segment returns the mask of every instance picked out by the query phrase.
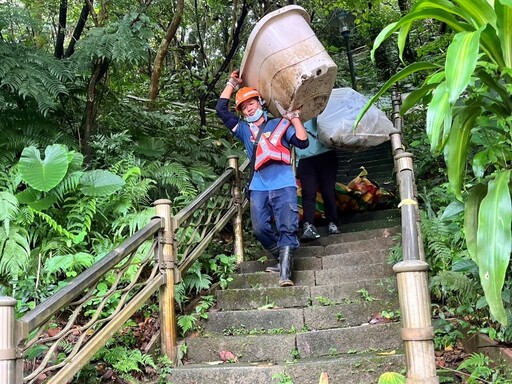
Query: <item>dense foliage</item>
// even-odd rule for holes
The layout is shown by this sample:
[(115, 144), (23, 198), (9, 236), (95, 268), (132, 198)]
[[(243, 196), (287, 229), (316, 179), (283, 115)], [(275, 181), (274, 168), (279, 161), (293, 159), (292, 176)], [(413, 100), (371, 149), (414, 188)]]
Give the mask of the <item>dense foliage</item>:
[[(246, 41), (254, 23), (267, 13), (292, 2), (204, 0), (170, 2), (162, 0), (138, 2), (25, 0), (4, 2), (0, 8), (0, 284), (0, 293), (18, 298), (20, 314), (35, 306), (148, 222), (154, 211), (151, 203), (160, 198), (170, 198), (177, 213), (224, 170), (227, 155), (245, 156), (212, 112), (228, 73), (240, 65)], [(386, 105), (384, 96), (392, 84), (408, 96), (403, 107), (405, 144), (414, 153), (426, 251), (432, 274), (432, 293), (440, 315), (465, 317), (492, 337), (511, 342), (510, 307), (511, 278), (509, 265), (511, 236), (510, 179), (511, 148), (512, 6), (510, 0), (415, 0), (342, 0), (332, 1), (306, 0), (297, 2), (311, 14), (313, 28), (339, 68), (336, 86), (350, 86), (345, 47), (340, 31), (333, 24), (333, 11), (348, 8), (356, 17), (356, 27), (350, 34), (359, 91)], [(233, 260), (221, 246), (202, 258), (176, 292), (181, 305), (216, 281), (225, 284), (233, 267)], [(195, 313), (179, 319), (182, 332), (190, 331), (211, 303), (206, 297)], [(142, 356), (133, 356), (133, 360), (154, 364)]]

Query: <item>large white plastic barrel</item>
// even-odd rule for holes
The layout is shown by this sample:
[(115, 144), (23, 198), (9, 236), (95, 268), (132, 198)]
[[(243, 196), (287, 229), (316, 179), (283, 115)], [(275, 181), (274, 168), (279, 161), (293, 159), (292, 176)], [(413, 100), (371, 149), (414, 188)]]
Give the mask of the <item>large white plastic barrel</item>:
[(257, 23), (250, 35), (240, 69), (243, 85), (257, 88), (265, 100), (269, 111), (275, 116), (280, 116), (283, 109), (290, 110), (301, 108), (301, 120), (306, 121), (318, 115), (324, 110), (335, 82), (337, 67), (310, 27), (310, 17), (302, 7), (294, 5), (289, 5), (268, 14)]

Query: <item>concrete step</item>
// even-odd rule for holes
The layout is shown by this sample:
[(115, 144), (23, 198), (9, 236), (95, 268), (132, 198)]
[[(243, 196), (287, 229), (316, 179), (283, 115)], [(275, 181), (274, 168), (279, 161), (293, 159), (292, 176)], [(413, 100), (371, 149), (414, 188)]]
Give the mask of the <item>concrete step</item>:
[[(318, 296), (336, 302), (359, 302), (372, 300), (389, 301), (396, 297), (396, 282), (392, 275), (381, 278), (369, 278), (362, 280), (356, 276), (351, 276), (351, 281), (345, 281), (333, 278), (333, 274), (325, 273), (315, 281), (317, 285), (297, 286), (283, 288), (279, 287), (277, 274), (261, 274), (262, 277), (270, 275), (269, 282), (261, 280), (261, 285), (253, 288), (239, 289), (229, 289), (217, 291), (217, 309), (222, 310), (242, 310), (262, 308), (288, 308), (309, 306)], [(389, 268), (387, 274), (390, 274), (391, 267), (386, 265), (379, 265), (382, 269)], [(383, 271), (381, 275), (387, 275)], [(263, 284), (269, 284), (266, 288)], [(359, 269), (365, 271), (364, 267)]]
[(370, 221), (353, 222), (345, 223), (342, 221), (341, 227), (343, 232), (354, 232), (375, 229), (390, 227), (396, 226), (401, 224), (401, 220), (400, 217), (391, 217), (387, 218)]
[(189, 338), (185, 340), (187, 353), (186, 360), (190, 363), (201, 363), (221, 360), (221, 352), (228, 351), (237, 357), (238, 362), (268, 362), (279, 363), (299, 358), (315, 358), (362, 352), (370, 350), (379, 351), (391, 351), (401, 348), (400, 331), (400, 323), (385, 323), (354, 327), (338, 328), (306, 332), (274, 334), (270, 335), (266, 334), (242, 336), (233, 336), (213, 335), (209, 337), (201, 337)]
[(275, 308), (256, 310), (224, 311), (209, 312), (208, 319), (201, 322), (201, 331), (203, 335), (213, 334), (234, 335), (267, 334), (273, 334), (281, 332), (295, 332), (307, 330), (318, 330), (356, 326), (369, 323), (375, 316), (383, 310), (396, 313), (399, 307), (397, 301), (385, 303), (378, 301), (355, 303), (337, 303), (323, 300), (322, 305), (315, 299), (315, 305), (302, 308)]
[(266, 384), (284, 382), (283, 380), (289, 378), (289, 383), (300, 384), (318, 384), (321, 373), (327, 374), (329, 378), (329, 383), (340, 384), (377, 384), (379, 376), (383, 373), (391, 371), (398, 372), (405, 366), (405, 359), (403, 354), (398, 353), (383, 355), (376, 352), (368, 352), (363, 354), (344, 355), (343, 357), (330, 357), (319, 359), (307, 359), (291, 360), (286, 363), (275, 364), (266, 362), (256, 363), (231, 363), (219, 361), (209, 364), (188, 364), (174, 368), (167, 378), (167, 382), (183, 384), (209, 384), (213, 383), (234, 384)]
[(228, 289), (217, 292), (217, 305), (220, 310), (238, 310), (255, 309), (265, 307), (273, 307), (288, 308), (308, 306), (311, 298), (309, 286), (297, 286), (282, 288), (277, 285), (277, 274), (275, 277), (276, 285), (270, 287), (255, 289)]
[[(360, 274), (364, 273), (365, 278), (369, 279), (374, 278), (381, 278), (393, 276), (392, 266), (386, 263), (388, 251), (374, 251), (372, 252), (362, 252), (343, 255), (333, 255), (314, 258), (309, 257), (299, 258), (294, 261), (294, 266), (292, 278), (296, 286), (310, 286), (330, 284), (336, 284), (342, 282), (352, 282), (361, 278)], [(265, 287), (269, 287), (278, 286), (279, 273), (254, 272), (256, 273), (238, 274), (233, 277), (233, 281), (229, 284), (228, 289), (257, 289)], [(358, 259), (356, 263), (351, 264), (351, 259)], [(267, 265), (273, 263), (264, 263), (263, 266)]]
[(340, 218), (342, 228), (345, 223), (345, 224), (364, 222), (369, 222), (377, 220), (392, 219), (401, 219), (401, 213), (400, 209), (388, 209), (386, 210), (382, 210), (363, 212), (358, 212), (360, 213), (342, 215)]
[(359, 280), (352, 282), (345, 282), (336, 284), (315, 286), (310, 288), (310, 293), (312, 301), (315, 305), (319, 298), (326, 300), (337, 302), (353, 302), (358, 303), (366, 301), (377, 301), (382, 303), (386, 303), (397, 299), (397, 292), (396, 279), (392, 277), (382, 279), (377, 279)]
[[(327, 236), (327, 227), (318, 226), (317, 229), (321, 237), (318, 239), (308, 242), (301, 243), (301, 247), (322, 245), (325, 246), (330, 244), (347, 243), (356, 241), (377, 239), (383, 237), (393, 237), (401, 233), (401, 229), (400, 222), (396, 223), (391, 223), (391, 225), (386, 225), (390, 217), (401, 219), (396, 213), (386, 217), (382, 218), (372, 218), (368, 216), (364, 216), (368, 219), (361, 221), (370, 223), (373, 221), (377, 221), (382, 226), (374, 225), (368, 225), (367, 227), (360, 225), (361, 220), (353, 220), (349, 223), (349, 216), (346, 218), (341, 217), (341, 234)], [(353, 230), (349, 230), (351, 222), (356, 224), (361, 228)], [(364, 215), (364, 213), (359, 214)]]

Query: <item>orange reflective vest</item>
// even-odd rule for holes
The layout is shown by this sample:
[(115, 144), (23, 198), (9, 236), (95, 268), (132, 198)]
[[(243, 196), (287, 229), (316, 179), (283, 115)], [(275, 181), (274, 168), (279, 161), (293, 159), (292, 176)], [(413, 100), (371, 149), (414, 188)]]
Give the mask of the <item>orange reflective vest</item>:
[[(254, 169), (257, 170), (270, 161), (278, 161), (286, 164), (290, 164), (291, 160), (290, 150), (282, 144), (281, 140), (290, 124), (290, 121), (286, 119), (281, 119), (277, 126), (271, 133), (269, 137), (265, 137), (265, 134), (262, 135), (259, 141), (256, 151), (255, 164)], [(251, 123), (250, 127), (253, 138), (256, 139), (259, 129), (258, 127)]]

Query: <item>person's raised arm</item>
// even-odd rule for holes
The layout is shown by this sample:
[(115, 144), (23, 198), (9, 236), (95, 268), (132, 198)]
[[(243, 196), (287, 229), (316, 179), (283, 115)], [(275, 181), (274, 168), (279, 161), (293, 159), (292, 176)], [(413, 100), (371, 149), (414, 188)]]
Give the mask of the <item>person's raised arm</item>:
[(234, 91), (238, 90), (242, 82), (242, 80), (239, 76), (239, 70), (234, 70), (231, 74), (229, 79), (226, 85), (220, 96), (220, 98), (230, 99)]
[(308, 137), (306, 129), (300, 119), (300, 109), (290, 111), (283, 115), (283, 117), (287, 119), (291, 122), (294, 127), (296, 132), (295, 134), (297, 138), (298, 139), (303, 141), (304, 140), (308, 139)]

